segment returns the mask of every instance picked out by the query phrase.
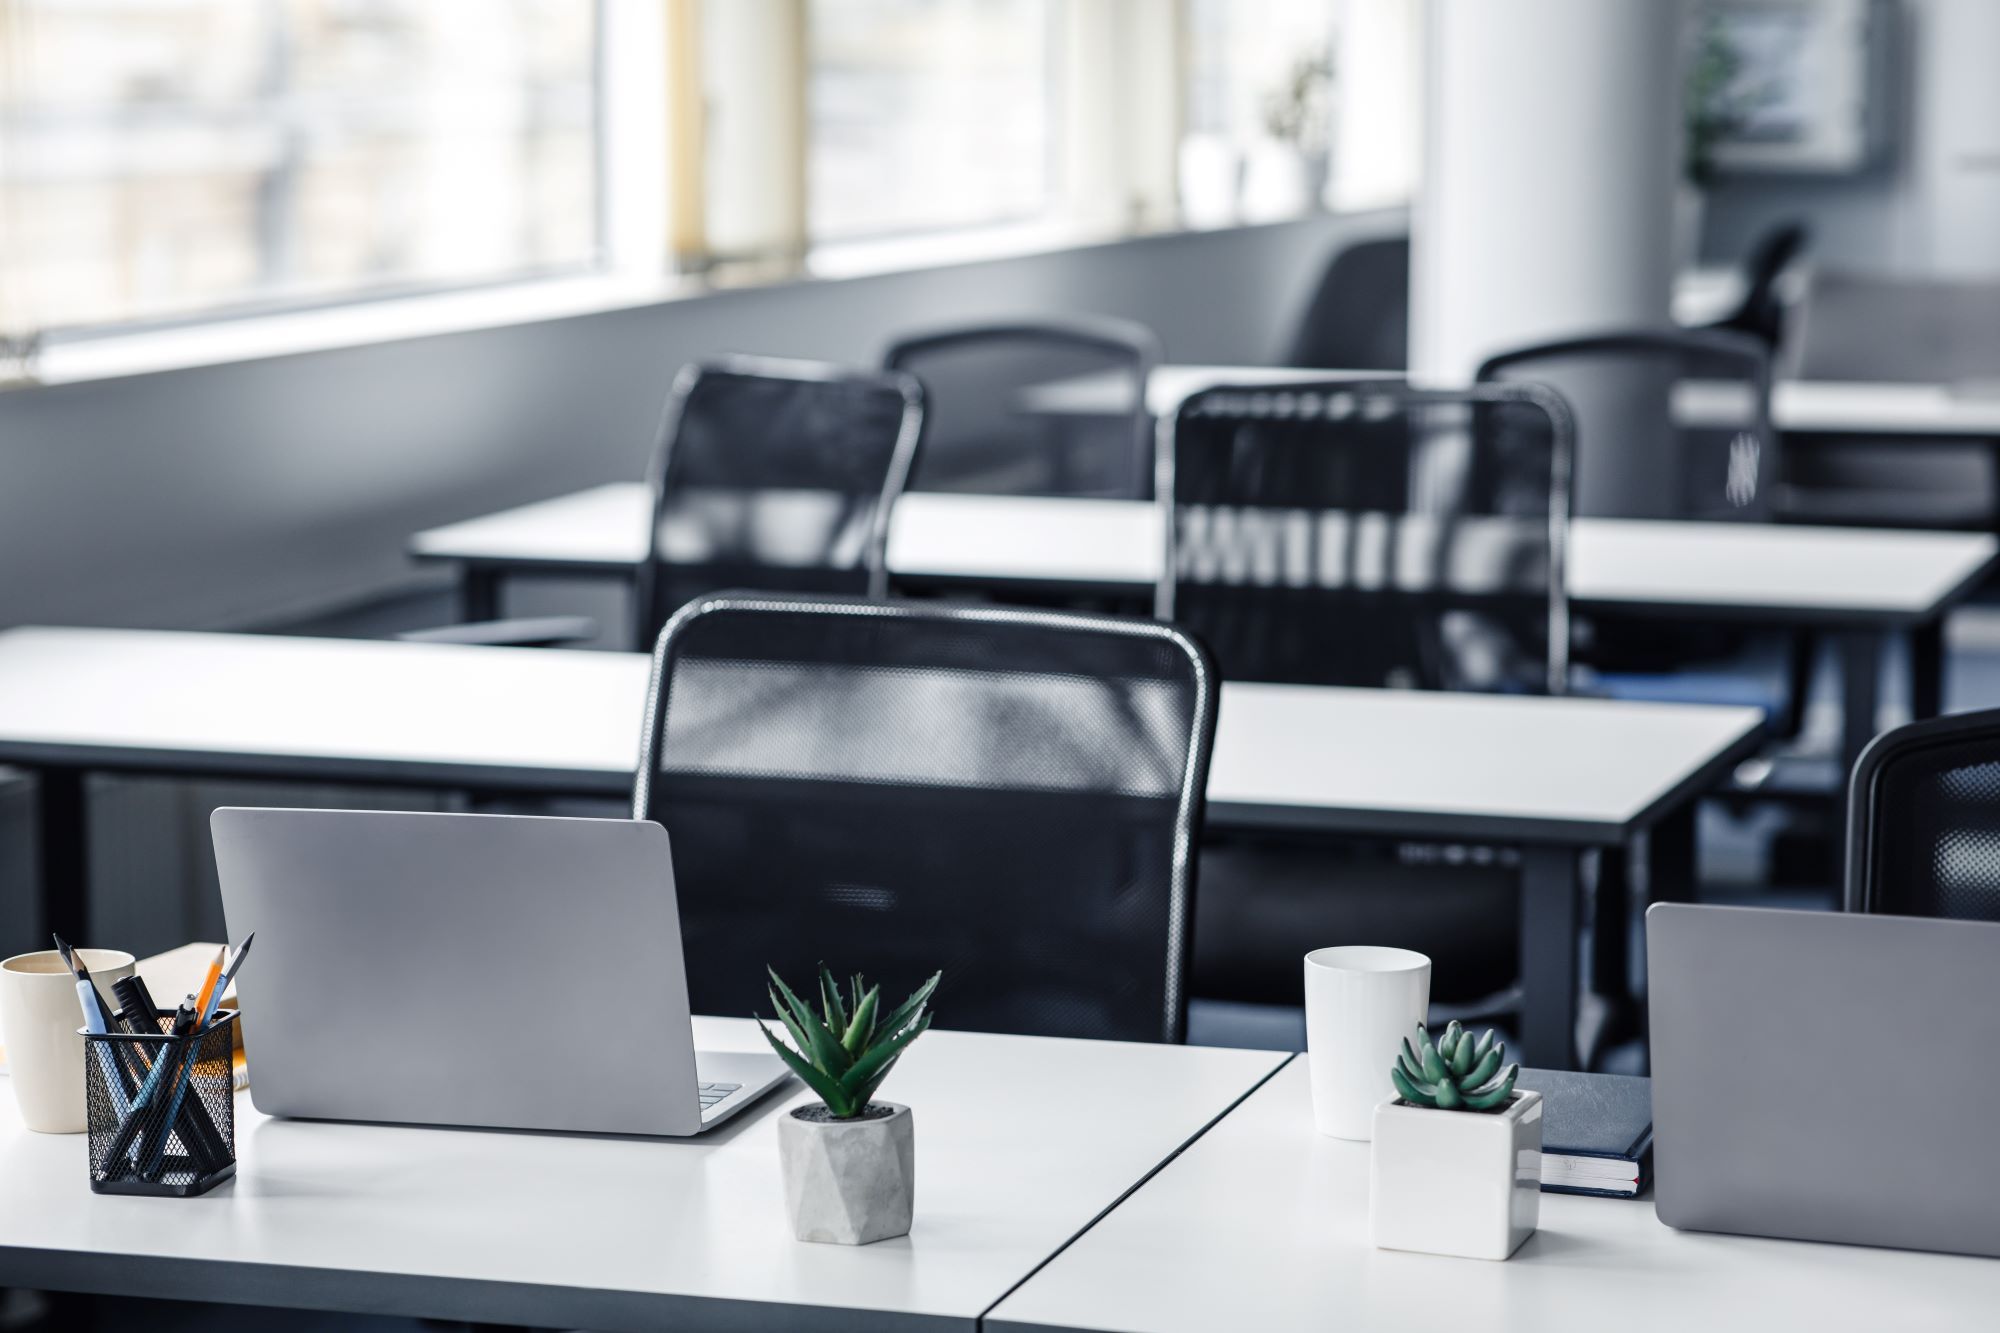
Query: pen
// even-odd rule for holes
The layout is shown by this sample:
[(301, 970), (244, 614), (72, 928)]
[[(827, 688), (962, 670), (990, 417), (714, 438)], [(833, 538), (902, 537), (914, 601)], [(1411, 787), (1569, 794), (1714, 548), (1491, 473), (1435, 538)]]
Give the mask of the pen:
[(203, 996), (197, 1005), (199, 1012), (199, 1027), (206, 1028), (220, 1004), (223, 995), (233, 981), (254, 941), (255, 931), (249, 934), (212, 981), (212, 990)]
[[(54, 939), (59, 954), (74, 979), (86, 1032), (102, 1035), (111, 1031), (106, 1017), (107, 1011), (85, 964), (60, 936), (56, 935)], [(109, 1043), (95, 1043), (93, 1049), (116, 1113), (124, 1117), (130, 1110), (129, 1091), (126, 1082), (128, 1074), (123, 1061), (114, 1054)]]
[[(163, 1138), (166, 1122), (156, 1120), (149, 1112), (165, 1094), (162, 1090), (169, 1070), (177, 1067), (180, 1062), (174, 1058), (179, 1048), (177, 1043), (168, 1043), (160, 1056), (154, 1060), (149, 1075), (117, 1129), (104, 1157), (107, 1173), (123, 1167), (127, 1152), (142, 1129), (142, 1120), (156, 1122), (148, 1131), (148, 1150), (156, 1129)], [(193, 1021), (192, 995), (176, 1014), (171, 1035), (184, 1035)], [(139, 1156), (143, 1161), (146, 1155), (143, 1151)]]
[(209, 1010), (211, 996), (216, 993), (218, 980), (230, 952), (226, 946), (220, 949), (206, 972), (203, 983), (198, 992), (195, 1001), (196, 1012), (205, 1018)]
[(178, 1039), (170, 1045), (175, 1071), (170, 1077), (172, 1088), (164, 1114), (158, 1117), (140, 1147), (138, 1155), (141, 1177), (148, 1180), (156, 1180), (164, 1170), (168, 1140), (179, 1119), (187, 1087), (191, 1079), (199, 1037), (198, 1010), (194, 1004), (195, 996), (190, 996), (177, 1012), (172, 1035)]
[[(229, 1148), (200, 1097), (183, 1100), (176, 1123), (181, 1139), (199, 1159), (204, 1172), (227, 1165), (230, 1157)], [(142, 977), (135, 974), (114, 984), (113, 991), (121, 1006), (119, 1017), (131, 1033), (156, 1036), (162, 1032), (159, 1012)], [(143, 1079), (151, 1063), (151, 1042), (120, 1043), (130, 1047), (139, 1078)]]

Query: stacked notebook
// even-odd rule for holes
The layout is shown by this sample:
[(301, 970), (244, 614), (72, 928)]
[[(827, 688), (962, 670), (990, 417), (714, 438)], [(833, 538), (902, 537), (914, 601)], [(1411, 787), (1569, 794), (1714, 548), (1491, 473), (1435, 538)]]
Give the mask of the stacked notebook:
[(1650, 1185), (1653, 1134), (1650, 1080), (1643, 1077), (1578, 1073), (1522, 1068), (1516, 1086), (1540, 1092), (1543, 1096), (1542, 1185), (1543, 1191), (1614, 1197), (1635, 1197)]

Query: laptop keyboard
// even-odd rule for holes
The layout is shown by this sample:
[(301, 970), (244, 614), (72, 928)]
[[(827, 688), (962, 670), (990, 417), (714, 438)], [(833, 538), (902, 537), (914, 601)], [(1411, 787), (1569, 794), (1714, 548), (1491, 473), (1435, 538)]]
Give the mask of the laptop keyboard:
[(741, 1083), (713, 1082), (699, 1083), (698, 1091), (701, 1110), (706, 1111), (742, 1087)]

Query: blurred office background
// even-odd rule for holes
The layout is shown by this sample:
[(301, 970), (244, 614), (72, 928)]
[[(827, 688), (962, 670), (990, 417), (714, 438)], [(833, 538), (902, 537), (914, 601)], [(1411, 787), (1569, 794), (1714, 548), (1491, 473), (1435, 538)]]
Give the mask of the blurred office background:
[[(1745, 315), (1758, 259), (1791, 234), (1758, 309), (1782, 373), (1808, 376), (1806, 325), (1833, 380), (2000, 381), (2000, 7), (1985, 0), (1729, 0), (1608, 7), (1599, 0), (1518, 0), (1502, 22), (1462, 0), (0, 0), (0, 622), (378, 634), (451, 618), (449, 578), (405, 557), (412, 531), (644, 473), (664, 393), (679, 365), (732, 350), (870, 364), (892, 337), (918, 327), (1012, 316), (1116, 315), (1148, 326), (1173, 362), (1279, 366), (1303, 359), (1326, 266), (1353, 246), (1411, 236), (1439, 282), (1509, 216), (1586, 229), (1579, 290), (1607, 263), (1631, 267), (1633, 298), (1696, 326)], [(139, 953), (219, 933), (204, 814), (243, 785), (108, 777), (93, 780), (94, 909)], [(1994, 454), (1985, 438), (1874, 444), (1860, 437), (1813, 451), (1784, 485), (1813, 520), (1991, 528)], [(1741, 802), (1706, 811), (1704, 879), (1725, 892), (1831, 902), (1838, 863), (1810, 802)], [(2000, 622), (1974, 604), (1952, 620), (1946, 706), (2000, 703)], [(1395, 271), (1386, 299), (1335, 324), (1438, 369), (1455, 358)], [(582, 611), (623, 626), (617, 589), (546, 579), (511, 589), (507, 611)], [(2, 784), (5, 905), (22, 905), (32, 864), (27, 783)], [(1477, 164), (1452, 158), (1439, 128), (1539, 98), (1539, 111), (1496, 115)], [(436, 806), (435, 794), (285, 791), (281, 800)], [(1835, 705), (1822, 668), (1797, 748), (1808, 758)], [(1577, 136), (1505, 139), (1537, 115)], [(8, 952), (24, 947), (25, 912), (0, 928)], [(1529, 318), (1513, 341), (1561, 332)]]

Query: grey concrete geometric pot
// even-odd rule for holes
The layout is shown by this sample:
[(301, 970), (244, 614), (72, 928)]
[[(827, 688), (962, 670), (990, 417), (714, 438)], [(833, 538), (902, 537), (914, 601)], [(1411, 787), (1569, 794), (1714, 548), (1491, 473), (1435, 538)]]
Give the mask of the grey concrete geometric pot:
[(844, 1121), (802, 1118), (802, 1112), (825, 1114), (821, 1106), (801, 1107), (780, 1118), (778, 1126), (783, 1182), (796, 1237), (802, 1241), (859, 1245), (907, 1234), (911, 1226), (914, 1200), (914, 1122), (908, 1106), (873, 1102), (870, 1109), (888, 1109), (889, 1115)]

